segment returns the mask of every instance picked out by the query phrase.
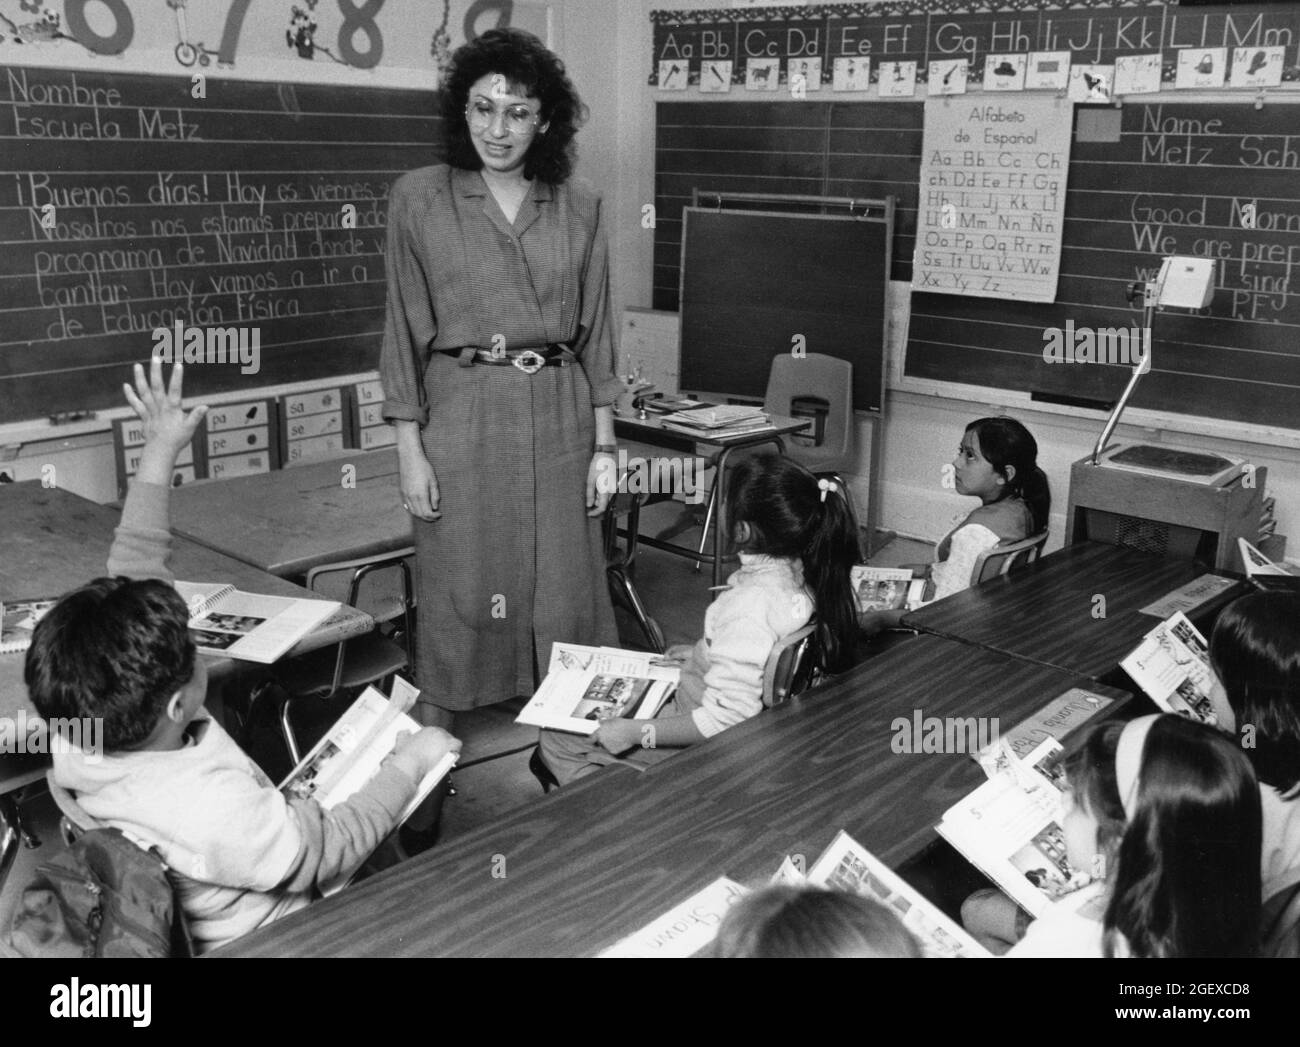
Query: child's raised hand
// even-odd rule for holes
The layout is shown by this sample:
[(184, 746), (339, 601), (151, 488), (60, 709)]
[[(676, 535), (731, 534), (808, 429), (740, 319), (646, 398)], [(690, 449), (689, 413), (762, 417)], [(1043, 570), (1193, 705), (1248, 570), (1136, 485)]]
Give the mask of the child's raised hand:
[(139, 364), (134, 365), (134, 390), (129, 382), (123, 384), (124, 397), (145, 425), (146, 450), (151, 446), (170, 452), (167, 469), (190, 440), (207, 410), (206, 406), (198, 406), (186, 411), (182, 406), (183, 366), (179, 362), (173, 367), (169, 383), (164, 387), (162, 362), (156, 358), (151, 362), (149, 378), (146, 382), (144, 368)]

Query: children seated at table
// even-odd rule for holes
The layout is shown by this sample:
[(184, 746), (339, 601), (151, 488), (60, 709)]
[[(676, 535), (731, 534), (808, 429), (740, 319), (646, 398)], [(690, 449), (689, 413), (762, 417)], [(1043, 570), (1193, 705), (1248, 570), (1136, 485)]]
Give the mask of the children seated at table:
[[(1234, 601), (1220, 615), (1210, 638), (1209, 654), (1217, 680), (1211, 698), (1220, 728), (1234, 736), (1251, 762), (1259, 781), (1263, 822), (1262, 895), (1266, 908), (1281, 908), (1300, 884), (1300, 741), (1300, 595), (1285, 593), (1255, 593)], [(1267, 951), (1300, 952), (1294, 926), (1276, 929), (1290, 940), (1266, 942)]]
[(836, 673), (851, 662), (856, 635), (855, 607), (850, 586), (850, 568), (857, 560), (859, 548), (850, 510), (837, 489), (788, 457), (767, 454), (741, 460), (730, 472), (725, 503), (731, 536), (739, 550), (741, 566), (706, 612), (703, 637), (693, 646), (670, 649), (668, 656), (682, 663), (677, 693), (655, 720), (605, 719), (591, 738), (543, 729), (539, 749), (541, 759), (562, 785), (618, 760), (643, 768), (756, 715), (761, 710), (764, 666), (776, 643), (808, 623), (816, 612), (823, 666)]
[(189, 609), (170, 584), (168, 504), (169, 484), (177, 454), (189, 443), (205, 409), (181, 407), (182, 367), (177, 364), (165, 389), (161, 363), (155, 358), (148, 382), (137, 364), (134, 390), (125, 385), (127, 400), (144, 423), (147, 439), (109, 558), (109, 574), (65, 595), (37, 626), (26, 661), (24, 680), (42, 717), (102, 719), (103, 754), (67, 746), (53, 755), (53, 781), (70, 792), (84, 813), (159, 851), (176, 876), (179, 898), (197, 951), (208, 950), (308, 904), (316, 887), (354, 868), (390, 833), (421, 780), (458, 741), (435, 727), (402, 738), (375, 777), (349, 800), (326, 811), (313, 800), (287, 800), (203, 707), (208, 673), (188, 633)]
[[(1009, 417), (988, 417), (975, 420), (966, 427), (952, 468), (952, 479), (957, 493), (980, 498), (980, 505), (966, 514), (936, 546), (936, 561), (914, 568), (915, 575), (928, 578), (927, 599), (939, 599), (967, 589), (978, 557), (1000, 545), (1014, 543), (1047, 530), (1051, 503), (1048, 480), (1037, 462), (1037, 442), (1021, 423)], [(870, 634), (898, 623), (905, 611), (867, 611), (859, 617), (862, 630)]]
[(923, 955), (916, 940), (893, 913), (875, 901), (849, 892), (810, 887), (772, 886), (753, 893), (735, 903), (724, 918), (709, 954), (716, 958), (919, 958)]
[[(1232, 741), (1215, 729), (1173, 714), (1143, 716), (1127, 724), (1107, 723), (1090, 730), (1065, 759), (1068, 790), (1061, 822), (1071, 866), (1093, 873), (1095, 882), (1055, 902), (1005, 955), (1016, 957), (1244, 957), (1256, 954), (1258, 943), (1261, 820), (1258, 787), (1249, 761)], [(999, 893), (978, 892), (963, 905), (962, 918), (969, 931), (997, 950), (989, 928), (1014, 922), (1015, 905)]]

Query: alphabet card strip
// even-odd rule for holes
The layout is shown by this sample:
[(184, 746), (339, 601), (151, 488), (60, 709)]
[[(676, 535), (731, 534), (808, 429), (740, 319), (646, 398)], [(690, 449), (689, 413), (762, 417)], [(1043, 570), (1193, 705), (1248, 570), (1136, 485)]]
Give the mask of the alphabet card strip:
[(1054, 302), (1059, 270), (1067, 173), (1070, 157), (1072, 120), (1069, 103), (1054, 97), (1021, 94), (1007, 101), (933, 98), (926, 100), (913, 291), (1042, 302)]

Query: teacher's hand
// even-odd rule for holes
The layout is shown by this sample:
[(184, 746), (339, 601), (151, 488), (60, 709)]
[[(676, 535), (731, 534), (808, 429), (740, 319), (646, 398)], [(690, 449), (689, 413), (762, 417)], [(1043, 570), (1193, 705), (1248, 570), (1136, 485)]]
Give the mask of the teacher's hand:
[(434, 469), (422, 452), (409, 453), (399, 453), (400, 488), (404, 507), (410, 514), (427, 522), (434, 522), (442, 517), (439, 511), (440, 497), (439, 486)]
[(596, 452), (593, 456), (589, 468), (586, 486), (586, 503), (588, 517), (599, 517), (604, 513), (618, 486), (617, 461), (615, 455), (604, 452)]

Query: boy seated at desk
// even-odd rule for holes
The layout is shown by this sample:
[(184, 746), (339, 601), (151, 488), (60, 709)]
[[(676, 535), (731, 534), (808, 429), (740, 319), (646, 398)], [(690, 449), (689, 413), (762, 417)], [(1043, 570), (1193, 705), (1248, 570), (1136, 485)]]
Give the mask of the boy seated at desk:
[(134, 390), (125, 385), (127, 400), (145, 424), (147, 440), (108, 559), (109, 574), (65, 595), (36, 628), (24, 670), (31, 698), (43, 717), (102, 718), (103, 753), (85, 752), (68, 745), (54, 754), (53, 782), (70, 792), (84, 813), (159, 851), (176, 876), (178, 894), (197, 952), (210, 949), (309, 904), (316, 886), (358, 866), (393, 829), (424, 775), (460, 741), (431, 726), (401, 738), (377, 775), (351, 799), (326, 811), (313, 800), (287, 800), (203, 707), (208, 674), (189, 635), (187, 605), (170, 585), (168, 502), (170, 478), (177, 454), (188, 444), (205, 410), (181, 408), (182, 366), (177, 364), (165, 389), (160, 361), (154, 360), (149, 382), (137, 364)]

